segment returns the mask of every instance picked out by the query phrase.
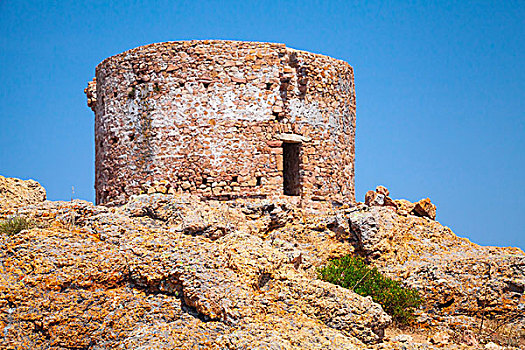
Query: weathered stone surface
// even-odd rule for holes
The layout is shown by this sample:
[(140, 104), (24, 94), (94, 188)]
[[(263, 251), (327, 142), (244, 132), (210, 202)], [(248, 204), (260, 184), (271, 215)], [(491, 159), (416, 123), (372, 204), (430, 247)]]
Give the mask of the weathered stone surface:
[(381, 194), (385, 196), (389, 196), (389, 190), (385, 187), (381, 185), (379, 186), (377, 186), (375, 192)]
[(365, 204), (369, 206), (381, 206), (392, 207), (397, 209), (397, 205), (395, 201), (388, 197), (389, 191), (386, 187), (382, 186), (378, 186), (375, 191), (368, 191), (365, 195)]
[(383, 206), (388, 207), (393, 207), (393, 209), (397, 211), (398, 210), (396, 202), (394, 200), (387, 196), (385, 196), (384, 199)]
[(434, 204), (433, 205), (428, 197), (417, 202), (416, 202), (412, 211), (414, 214), (420, 216), (424, 217), (428, 217), (433, 220), (435, 220), (436, 214), (436, 208)]
[(4, 211), (10, 208), (14, 208), (39, 203), (46, 200), (46, 191), (39, 183), (33, 180), (22, 180), (15, 178), (7, 178), (0, 175), (0, 211)]
[(369, 190), (365, 195), (365, 203), (367, 206), (371, 206), (375, 204), (376, 202), (377, 193), (375, 191)]
[(407, 200), (403, 199), (395, 199), (394, 202), (395, 202), (398, 209), (397, 210), (398, 214), (405, 216), (412, 213), (414, 208), (415, 204)]
[(39, 225), (14, 237), (0, 236), (0, 260), (5, 268), (0, 273), (0, 322), (4, 336), (0, 342), (0, 347), (43, 348), (90, 348), (149, 347), (191, 349), (261, 349), (265, 348), (306, 349), (328, 348), (359, 349), (380, 340), (390, 319), (377, 304), (348, 290), (317, 280), (315, 269), (330, 256), (343, 254), (352, 249), (349, 244), (342, 244), (325, 232), (308, 229), (309, 224), (295, 221), (299, 212), (287, 203), (255, 202), (203, 202), (192, 196), (175, 196), (156, 194), (136, 196), (125, 206), (118, 208), (96, 207), (86, 201), (47, 202), (20, 210), (21, 215), (30, 216)]
[(433, 220), (436, 218), (436, 206), (432, 204), (429, 198), (423, 199), (415, 203), (412, 203), (404, 199), (394, 200), (389, 197), (389, 190), (383, 186), (377, 186), (376, 191), (368, 191), (365, 195), (365, 205), (370, 206), (376, 206), (391, 207), (399, 214), (405, 216), (409, 214), (423, 217), (427, 217)]
[(450, 229), (427, 217), (403, 216), (385, 207), (371, 206), (360, 206), (347, 210), (347, 215), (354, 238), (355, 249), (383, 272), (393, 277), (403, 280), (405, 285), (415, 288), (422, 293), (425, 306), (419, 316), (420, 327), (433, 327), (444, 324), (453, 332), (479, 334), (483, 323), (480, 319), (484, 318), (487, 335), (496, 328), (499, 333), (511, 332), (524, 340), (525, 330), (525, 254), (518, 248), (483, 247), (470, 242), (466, 239), (457, 237)]
[[(517, 248), (482, 247), (456, 236), (447, 228), (428, 218), (399, 214), (391, 207), (362, 205), (314, 213), (282, 200), (202, 201), (194, 195), (156, 194), (133, 196), (124, 206), (109, 208), (78, 200), (67, 202), (43, 202), (17, 208), (18, 215), (31, 218), (34, 227), (11, 236), (0, 235), (0, 348), (62, 349), (66, 348), (256, 349), (477, 349), (492, 341), (516, 350), (524, 344), (525, 254)], [(361, 254), (384, 273), (420, 291), (423, 296), (423, 307), (417, 311), (417, 332), (402, 331), (404, 336), (391, 335), (389, 316), (369, 298), (319, 280), (315, 271), (329, 260), (351, 253)]]
[[(106, 59), (96, 67), (96, 77), (85, 89), (89, 105), (95, 113), (96, 178), (95, 182), (97, 203), (109, 205), (124, 204), (130, 196), (145, 193), (173, 193), (190, 193), (206, 198), (222, 199), (249, 198), (271, 198), (284, 196), (284, 181), (286, 169), (283, 164), (281, 141), (302, 143), (296, 161), (300, 172), (298, 196), (312, 208), (328, 207), (335, 203), (354, 202), (355, 87), (352, 67), (345, 62), (322, 55), (291, 49), (282, 44), (211, 40), (158, 43), (139, 47)], [(170, 185), (155, 189), (154, 183), (166, 180)]]

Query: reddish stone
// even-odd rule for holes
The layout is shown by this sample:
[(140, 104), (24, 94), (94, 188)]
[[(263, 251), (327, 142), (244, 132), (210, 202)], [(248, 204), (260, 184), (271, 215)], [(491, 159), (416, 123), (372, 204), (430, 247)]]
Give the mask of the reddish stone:
[(436, 205), (432, 204), (429, 198), (425, 198), (415, 203), (414, 209), (412, 211), (413, 214), (418, 216), (427, 217), (433, 220), (435, 220), (436, 214)]
[(383, 205), (385, 206), (392, 207), (397, 210), (398, 207), (394, 200), (387, 196), (385, 196)]
[(281, 147), (283, 142), (278, 140), (273, 140), (271, 141), (267, 141), (267, 145), (270, 147)]
[(375, 191), (369, 190), (365, 195), (365, 204), (369, 206), (371, 206), (373, 202), (374, 202), (377, 195)]
[(239, 78), (232, 76), (231, 79), (233, 82), (240, 83), (246, 83), (246, 79), (242, 78)]
[(279, 106), (273, 106), (272, 108), (272, 112), (275, 113), (279, 113), (283, 112), (283, 108)]
[[(183, 184), (187, 192), (212, 194), (212, 183), (225, 183), (221, 190), (237, 195), (283, 195), (284, 177), (282, 154), (283, 150), (278, 134), (298, 134), (304, 137), (299, 155), (301, 176), (313, 176), (325, 185), (321, 188), (309, 186), (303, 179), (300, 199), (310, 206), (312, 195), (340, 202), (354, 203), (354, 140), (340, 130), (334, 130), (334, 135), (313, 123), (309, 113), (289, 114), (298, 110), (287, 108), (294, 104), (303, 109), (315, 105), (336, 120), (345, 119), (350, 110), (350, 130), (355, 128), (355, 102), (354, 89), (341, 90), (341, 84), (353, 86), (353, 71), (347, 63), (324, 56), (291, 50), (282, 45), (262, 43), (215, 41), (192, 41), (156, 44), (136, 48), (106, 60), (97, 67), (98, 84), (93, 80), (86, 90), (89, 106), (95, 111), (96, 155), (96, 183), (97, 203), (123, 203), (130, 195), (137, 194), (155, 181), (167, 180), (180, 191)], [(307, 80), (310, 87), (300, 98), (294, 92), (298, 87), (298, 80), (303, 83)], [(232, 176), (249, 177), (251, 187), (245, 186), (247, 181), (232, 186)], [(212, 173), (217, 175), (204, 183), (195, 180)], [(205, 94), (201, 84), (215, 83)], [(290, 67), (289, 54), (294, 53), (294, 67)], [(291, 80), (285, 84), (281, 73)], [(96, 91), (104, 95), (97, 101)], [(138, 107), (130, 111), (130, 102)], [(247, 64), (245, 56), (253, 56)], [(297, 76), (297, 72), (305, 71), (305, 75)], [(162, 66), (165, 72), (155, 73)], [(155, 89), (155, 83), (159, 84), (161, 91)], [(282, 94), (289, 90), (286, 100)], [(116, 141), (110, 146), (112, 137)], [(279, 118), (270, 117), (275, 113)]]
[(382, 195), (387, 196), (389, 195), (389, 190), (385, 187), (381, 185), (380, 185), (376, 187), (376, 192), (380, 194), (384, 194)]

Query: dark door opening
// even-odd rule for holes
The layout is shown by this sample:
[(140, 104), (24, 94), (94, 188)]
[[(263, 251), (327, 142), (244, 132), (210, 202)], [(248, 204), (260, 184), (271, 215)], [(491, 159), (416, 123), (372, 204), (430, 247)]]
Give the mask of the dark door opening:
[(284, 194), (287, 195), (296, 196), (300, 195), (300, 143), (283, 143), (283, 178)]

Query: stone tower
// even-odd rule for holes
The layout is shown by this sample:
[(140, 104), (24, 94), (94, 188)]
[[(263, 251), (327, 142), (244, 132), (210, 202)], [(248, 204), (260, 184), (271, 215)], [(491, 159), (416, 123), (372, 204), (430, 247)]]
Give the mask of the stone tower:
[(188, 192), (205, 198), (230, 199), (241, 197), (258, 198), (281, 196), (302, 201), (314, 207), (337, 203), (354, 202), (355, 116), (355, 94), (353, 68), (346, 62), (321, 55), (288, 48), (283, 44), (213, 40), (157, 43), (136, 48), (106, 59), (96, 67), (96, 77), (86, 88), (88, 104), (95, 113), (96, 182), (96, 203), (112, 205), (124, 203), (129, 196), (144, 192), (154, 183), (162, 181), (171, 192)]

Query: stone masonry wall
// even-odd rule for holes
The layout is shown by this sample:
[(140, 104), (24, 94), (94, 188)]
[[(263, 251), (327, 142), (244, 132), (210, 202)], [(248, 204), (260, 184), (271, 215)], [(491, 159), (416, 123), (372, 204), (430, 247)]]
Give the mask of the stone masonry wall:
[(352, 67), (345, 62), (325, 56), (287, 48), (284, 44), (224, 41), (188, 41), (160, 43), (139, 47), (106, 59), (96, 68), (96, 77), (86, 90), (89, 105), (95, 113), (96, 180), (96, 200), (98, 204), (121, 204), (130, 196), (156, 188), (166, 192), (189, 192), (208, 198), (222, 198), (283, 196), (283, 143), (299, 143), (298, 198), (313, 205), (317, 204), (354, 202), (355, 91)]

